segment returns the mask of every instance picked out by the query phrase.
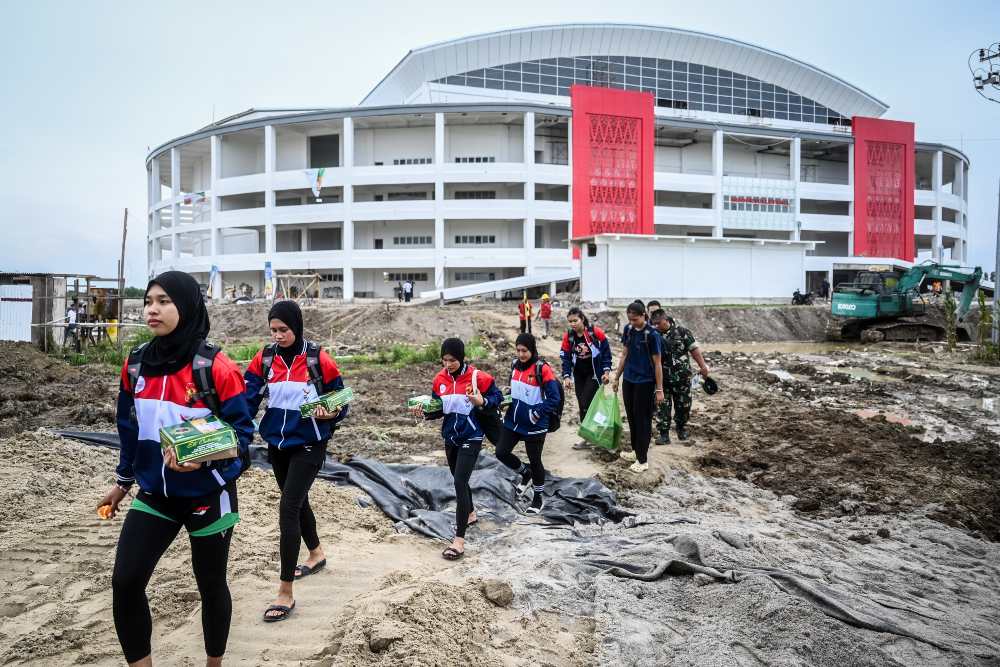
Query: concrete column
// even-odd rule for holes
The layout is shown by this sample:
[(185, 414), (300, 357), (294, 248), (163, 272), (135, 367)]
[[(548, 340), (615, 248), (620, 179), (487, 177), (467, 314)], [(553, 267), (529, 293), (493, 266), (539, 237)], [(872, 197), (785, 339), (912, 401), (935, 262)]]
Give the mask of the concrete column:
[(268, 124), (264, 129), (265, 155), (265, 173), (270, 173), (276, 171), (276, 132), (274, 126)]
[(435, 127), (434, 134), (434, 161), (437, 171), (444, 163), (445, 126), (444, 114), (441, 111), (434, 114)]
[(160, 175), (159, 160), (155, 159), (151, 161), (150, 172), (149, 206), (151, 208), (160, 201), (161, 188), (160, 183)]
[(269, 260), (276, 251), (276, 226), (272, 224), (267, 224), (265, 227), (265, 254)]
[(712, 138), (712, 173), (714, 186), (713, 207), (713, 237), (723, 237), (722, 221), (723, 207), (724, 135), (722, 130), (714, 130)]
[(791, 238), (796, 241), (801, 239), (800, 200), (801, 164), (801, 138), (797, 136), (793, 139), (790, 160), (791, 179), (793, 183), (793, 196), (792, 209), (794, 221), (794, 225)]
[(535, 263), (535, 257), (534, 230), (536, 221), (534, 213), (535, 190), (534, 157), (535, 135), (534, 131), (535, 123), (535, 116), (533, 112), (526, 112), (524, 116), (523, 137), (523, 150), (526, 164), (530, 165), (526, 170), (523, 196), (526, 214), (523, 231), (526, 266), (525, 270), (526, 274), (530, 272)]
[(352, 256), (354, 245), (354, 226), (352, 216), (353, 194), (354, 136), (353, 119), (346, 116), (343, 120), (343, 144), (344, 164), (346, 177), (343, 189), (343, 204), (344, 216), (342, 234), (342, 254), (344, 258), (342, 267), (343, 275), (343, 300), (348, 303), (354, 299), (354, 276), (352, 260)]
[(525, 164), (529, 166), (527, 170), (530, 174), (533, 170), (535, 145), (535, 112), (525, 112), (523, 120), (523, 160)]
[(964, 175), (964, 167), (961, 160), (956, 160), (953, 178), (953, 194), (964, 199), (965, 188)]
[(301, 251), (308, 251), (308, 232), (307, 228), (303, 227), (300, 231), (300, 245)]
[(209, 196), (210, 210), (210, 214), (213, 224), (215, 223), (215, 213), (220, 210), (219, 201), (216, 190), (216, 183), (221, 177), (221, 138), (217, 135), (210, 136), (210, 192)]
[(853, 194), (854, 178), (854, 152), (855, 146), (853, 143), (849, 146), (848, 153), (848, 186), (852, 188), (852, 192)]
[(171, 166), (171, 184), (172, 196), (175, 197), (179, 195), (181, 191), (180, 186), (180, 152), (178, 148), (172, 148), (170, 152)]
[(435, 174), (434, 191), (434, 210), (435, 214), (434, 223), (434, 274), (433, 283), (436, 290), (444, 290), (446, 283), (446, 273), (444, 202), (445, 198), (444, 178), (442, 172), (445, 161), (445, 119), (443, 113), (437, 112), (434, 117), (435, 124), (434, 141), (434, 170)]
[(938, 262), (942, 261), (944, 255), (941, 230), (942, 218), (941, 198), (943, 167), (943, 152), (939, 150), (935, 151), (932, 166), (932, 187), (934, 194), (933, 218), (934, 222), (934, 238), (933, 257)]
[[(567, 133), (568, 145), (567, 149), (568, 161), (568, 167), (570, 170), (570, 185), (568, 189), (568, 200), (572, 207), (573, 197), (573, 181), (572, 177), (573, 157), (573, 120), (571, 116), (567, 122)], [(534, 157), (532, 156), (532, 161), (534, 161)]]

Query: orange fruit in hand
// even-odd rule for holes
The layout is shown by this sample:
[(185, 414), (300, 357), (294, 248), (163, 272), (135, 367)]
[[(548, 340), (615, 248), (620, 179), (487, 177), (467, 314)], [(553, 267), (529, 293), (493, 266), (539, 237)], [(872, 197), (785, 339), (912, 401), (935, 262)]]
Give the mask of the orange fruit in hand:
[(112, 518), (112, 507), (110, 504), (106, 504), (99, 507), (97, 511), (98, 516), (102, 519), (106, 520)]

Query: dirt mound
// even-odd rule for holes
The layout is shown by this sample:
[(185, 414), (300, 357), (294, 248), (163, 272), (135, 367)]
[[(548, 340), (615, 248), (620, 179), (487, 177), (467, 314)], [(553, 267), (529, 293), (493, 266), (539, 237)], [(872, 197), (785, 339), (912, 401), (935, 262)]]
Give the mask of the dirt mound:
[[(442, 307), (429, 305), (384, 303), (379, 305), (309, 304), (302, 306), (306, 336), (325, 345), (336, 354), (354, 354), (402, 343), (416, 345), (438, 341), (447, 336), (457, 336), (467, 339), (475, 333), (468, 311), (458, 306)], [(246, 304), (216, 304), (209, 307), (213, 338), (221, 342), (246, 341), (263, 341), (269, 338), (267, 316), (270, 306), (269, 302)]]
[(505, 663), (491, 645), (490, 625), (496, 616), (493, 606), (472, 582), (459, 586), (436, 582), (405, 582), (389, 586), (377, 600), (347, 614), (334, 626), (338, 628), (325, 657), (328, 665), (415, 665), (472, 664), (499, 667)]
[[(778, 367), (739, 355), (715, 355), (711, 362), (726, 375), (727, 400), (714, 402), (711, 413), (701, 418), (696, 433), (708, 440), (707, 451), (697, 461), (706, 473), (735, 476), (783, 495), (794, 495), (797, 510), (820, 516), (898, 513), (924, 507), (930, 516), (945, 523), (978, 532), (992, 540), (1000, 540), (1000, 455), (993, 432), (948, 408), (912, 392), (921, 390), (938, 397), (947, 386), (907, 383), (903, 390), (890, 383), (857, 379), (863, 369), (839, 365), (845, 372), (826, 372), (798, 377), (762, 370)], [(938, 437), (933, 429), (948, 416), (968, 431), (961, 434), (942, 426)], [(786, 358), (784, 364), (801, 372), (801, 364)], [(928, 426), (916, 423), (918, 414)], [(854, 364), (864, 361), (853, 355)]]
[(114, 426), (117, 385), (116, 369), (102, 367), (101, 372), (70, 365), (63, 361), (47, 355), (28, 343), (0, 342), (0, 373), (5, 378), (0, 388), (0, 438), (44, 426), (67, 428), (110, 428)]

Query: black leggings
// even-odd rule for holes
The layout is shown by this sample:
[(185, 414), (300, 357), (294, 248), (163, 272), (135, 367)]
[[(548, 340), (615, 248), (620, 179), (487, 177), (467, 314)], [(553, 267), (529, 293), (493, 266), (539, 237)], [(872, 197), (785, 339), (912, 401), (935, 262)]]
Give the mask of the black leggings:
[(632, 383), (628, 381), (623, 381), (623, 400), (628, 420), (632, 447), (639, 463), (646, 463), (648, 450), (651, 437), (655, 402), (655, 383), (651, 382), (643, 383)]
[(281, 494), (279, 513), (280, 547), (280, 581), (293, 582), (301, 541), (310, 551), (320, 546), (315, 517), (308, 500), (308, 492), (325, 460), (325, 441), (283, 449), (268, 445), (268, 454)]
[(496, 448), (496, 458), (513, 470), (521, 472), (523, 464), (513, 453), (513, 449), (519, 441), (524, 440), (525, 448), (529, 461), (533, 486), (539, 489), (544, 487), (545, 477), (545, 471), (542, 460), (542, 454), (545, 438), (545, 434), (534, 436), (524, 436), (505, 427), (502, 433), (500, 444)]
[(469, 482), (473, 470), (477, 462), (482, 446), (482, 442), (466, 442), (458, 444), (446, 443), (446, 454), (449, 467), (453, 475), (456, 498), (456, 537), (464, 538), (468, 524), (468, 517), (474, 510), (471, 488)]
[[(151, 654), (152, 620), (145, 589), (159, 560), (180, 531), (182, 524), (133, 509), (126, 514), (118, 544), (112, 579), (114, 623), (126, 661), (132, 663)], [(226, 578), (229, 548), (233, 530), (229, 529), (220, 533), (199, 537), (190, 537), (192, 567), (201, 598), (201, 613), (205, 650), (208, 657), (221, 657), (225, 653), (230, 627), (232, 604)]]
[(574, 388), (579, 407), (580, 421), (582, 422), (600, 386), (599, 381), (593, 377), (593, 368), (589, 359), (583, 364), (577, 365), (574, 369)]

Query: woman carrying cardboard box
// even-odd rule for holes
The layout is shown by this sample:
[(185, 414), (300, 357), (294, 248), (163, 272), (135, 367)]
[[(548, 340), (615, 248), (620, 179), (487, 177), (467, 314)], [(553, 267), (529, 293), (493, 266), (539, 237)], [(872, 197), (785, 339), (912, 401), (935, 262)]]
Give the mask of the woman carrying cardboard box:
[[(233, 606), (226, 578), (232, 528), (239, 520), (235, 480), (249, 464), (249, 445), (253, 436), (253, 424), (244, 396), (244, 382), (238, 367), (216, 347), (205, 343), (210, 324), (198, 282), (185, 272), (171, 271), (159, 275), (146, 286), (144, 313), (146, 323), (155, 338), (131, 352), (123, 367), (117, 406), (117, 423), (121, 446), (115, 484), (105, 495), (97, 510), (103, 518), (111, 518), (134, 483), (140, 488), (124, 520), (118, 544), (112, 578), (114, 622), (124, 655), (130, 665), (151, 665), (152, 620), (145, 589), (160, 558), (184, 526), (190, 538), (192, 569), (199, 588), (207, 665), (220, 665), (226, 648)], [(213, 415), (235, 433), (238, 457), (199, 462), (178, 462), (174, 448), (161, 449), (160, 429)]]
[[(256, 414), (265, 395), (269, 399), (258, 429), (263, 440), (268, 443), (268, 456), (281, 492), (279, 515), (280, 543), (280, 582), (276, 601), (265, 610), (263, 618), (265, 622), (283, 621), (290, 616), (295, 607), (292, 582), (319, 571), (326, 566), (326, 558), (318, 536), (315, 517), (308, 500), (308, 492), (325, 461), (327, 444), (337, 424), (348, 415), (349, 405), (333, 412), (319, 405), (309, 417), (303, 417), (300, 408), (326, 394), (344, 389), (344, 382), (335, 362), (319, 345), (304, 338), (302, 312), (295, 301), (278, 301), (272, 307), (268, 315), (272, 343), (257, 353), (245, 372), (247, 402), (252, 414)], [(304, 563), (296, 565), (301, 542), (306, 544), (309, 554)]]

